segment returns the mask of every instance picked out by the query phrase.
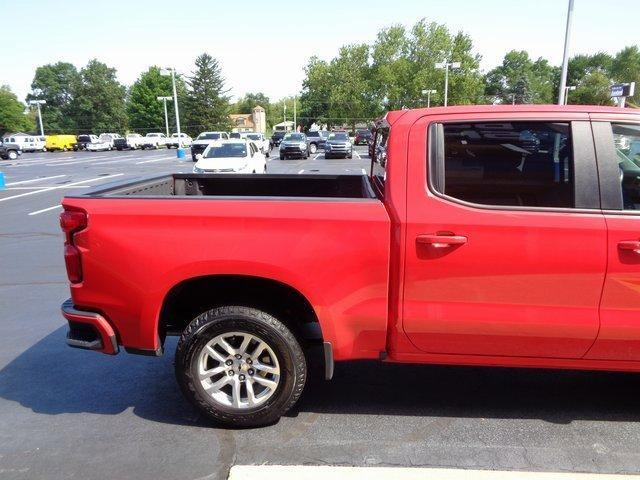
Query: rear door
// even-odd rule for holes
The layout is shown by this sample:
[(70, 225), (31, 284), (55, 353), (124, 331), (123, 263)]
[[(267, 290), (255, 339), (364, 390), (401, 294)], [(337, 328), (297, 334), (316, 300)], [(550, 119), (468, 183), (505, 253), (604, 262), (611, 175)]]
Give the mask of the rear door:
[(586, 357), (592, 359), (640, 361), (640, 122), (636, 116), (621, 117), (617, 120), (608, 121), (594, 118), (593, 127), (602, 192), (602, 200), (608, 231), (608, 267), (600, 310), (601, 326), (597, 341)]
[[(599, 203), (599, 190), (592, 136), (588, 115), (532, 114), (489, 114), (472, 121), (467, 116), (443, 118), (441, 122), (426, 119), (416, 123), (411, 130), (408, 165), (407, 226), (403, 315), (403, 328), (416, 348), (428, 353), (503, 356), (581, 358), (595, 341), (599, 325), (598, 308), (606, 267), (606, 229)], [(427, 131), (429, 152), (421, 158), (420, 147)]]

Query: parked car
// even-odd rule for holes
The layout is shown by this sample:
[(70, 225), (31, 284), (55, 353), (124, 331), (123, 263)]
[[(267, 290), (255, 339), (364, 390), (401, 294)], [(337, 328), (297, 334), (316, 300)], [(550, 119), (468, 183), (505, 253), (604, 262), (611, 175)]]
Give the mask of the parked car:
[(99, 141), (101, 142), (108, 143), (109, 145), (109, 150), (111, 150), (115, 148), (115, 141), (122, 138), (123, 137), (119, 134), (115, 133), (104, 133), (99, 136)]
[(58, 150), (63, 151), (67, 151), (73, 149), (73, 146), (77, 143), (77, 139), (75, 135), (59, 134), (61, 135), (47, 135), (46, 142), (45, 146), (48, 151), (54, 151)]
[(307, 136), (310, 154), (315, 154), (319, 148), (324, 148), (327, 139), (329, 135), (329, 132), (325, 130), (311, 130), (306, 133)]
[(247, 133), (246, 138), (254, 142), (262, 153), (267, 157), (271, 156), (270, 155), (270, 144), (269, 140), (265, 136), (265, 135), (261, 133)]
[(352, 158), (353, 154), (353, 146), (347, 133), (343, 131), (338, 131), (330, 133), (324, 147), (326, 159), (335, 158)]
[(205, 149), (210, 145), (208, 144), (221, 140), (226, 140), (230, 138), (227, 132), (217, 131), (219, 132), (203, 132), (192, 142), (191, 149), (191, 154), (193, 162), (197, 161), (196, 157), (198, 153), (203, 153)]
[(78, 135), (77, 140), (73, 147), (73, 151), (87, 150), (87, 145), (93, 143), (97, 143), (100, 141), (96, 135), (88, 134), (84, 134), (82, 135)]
[(141, 149), (157, 149), (166, 146), (167, 138), (164, 133), (152, 132), (153, 133), (148, 133), (142, 138), (141, 143)]
[(357, 130), (356, 133), (354, 140), (354, 144), (357, 145), (368, 145), (371, 140), (372, 142), (373, 136), (371, 132), (372, 131), (361, 129), (362, 130)]
[(229, 134), (229, 138), (232, 139), (238, 139), (243, 138), (241, 134), (242, 133), (236, 132), (232, 132), (230, 133)]
[(21, 151), (28, 152), (45, 151), (46, 149), (45, 142), (47, 137), (26, 134), (22, 133), (16, 133), (12, 134), (6, 135), (2, 138), (2, 142), (10, 143), (18, 145)]
[[(166, 144), (167, 148), (178, 148), (178, 133), (173, 133), (167, 140)], [(191, 137), (185, 133), (181, 132), (180, 134), (181, 142), (181, 147), (190, 147), (193, 141)]]
[(85, 147), (87, 151), (108, 151), (112, 150), (112, 138), (107, 134), (102, 134), (92, 141), (86, 144)]
[(279, 156), (280, 160), (283, 160), (291, 158), (309, 158), (309, 152), (307, 138), (304, 133), (290, 132), (284, 136), (279, 146)]
[(245, 139), (230, 139), (216, 142), (209, 145), (202, 154), (197, 155), (198, 159), (193, 169), (193, 173), (265, 173), (267, 169), (267, 165), (265, 156), (253, 141)]
[(139, 134), (135, 133), (131, 133), (123, 137), (118, 138), (114, 140), (114, 147), (119, 151), (130, 149), (134, 150), (142, 147), (143, 137)]
[(270, 139), (270, 144), (271, 148), (278, 147), (283, 139), (287, 132), (281, 131), (275, 131), (272, 135)]
[(0, 158), (6, 160), (13, 160), (17, 159), (21, 154), (22, 156), (22, 151), (19, 144), (10, 142), (3, 139), (0, 143)]
[(373, 158), (369, 175), (238, 176), (177, 174), (112, 184), (91, 192), (76, 192), (64, 198), (61, 225), (65, 234), (65, 262), (73, 296), (61, 308), (69, 324), (68, 344), (113, 355), (123, 346), (130, 353), (162, 355), (165, 335), (179, 335), (174, 369), (183, 393), (205, 415), (224, 425), (248, 427), (272, 423), (296, 403), (309, 375), (308, 362), (318, 362), (329, 379), (341, 361), (367, 359), (388, 362), (629, 371), (640, 372), (640, 289), (630, 287), (640, 284), (640, 188), (637, 165), (630, 157), (631, 145), (640, 140), (640, 111), (606, 107), (534, 105), (477, 106), (392, 111), (377, 125), (374, 143), (385, 146), (386, 158)]

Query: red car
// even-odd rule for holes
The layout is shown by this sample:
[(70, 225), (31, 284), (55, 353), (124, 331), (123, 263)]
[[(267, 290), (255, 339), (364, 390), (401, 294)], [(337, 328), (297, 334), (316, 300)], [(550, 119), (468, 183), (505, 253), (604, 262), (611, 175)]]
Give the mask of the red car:
[(357, 130), (355, 135), (354, 142), (355, 145), (367, 145), (373, 140), (373, 136), (370, 130)]
[(320, 362), (330, 379), (336, 362), (357, 359), (379, 359), (386, 362), (640, 371), (640, 114), (621, 109), (578, 106), (525, 106), (467, 106), (390, 112), (375, 130), (378, 147), (370, 176), (293, 175), (230, 176), (175, 174), (107, 186), (64, 199), (61, 224), (66, 236), (65, 259), (73, 297), (62, 306), (69, 325), (68, 344), (115, 355), (121, 347), (131, 353), (161, 356), (166, 335), (180, 335), (175, 362), (178, 381), (185, 395), (209, 417), (231, 426), (255, 426), (274, 422), (298, 400), (313, 362)]

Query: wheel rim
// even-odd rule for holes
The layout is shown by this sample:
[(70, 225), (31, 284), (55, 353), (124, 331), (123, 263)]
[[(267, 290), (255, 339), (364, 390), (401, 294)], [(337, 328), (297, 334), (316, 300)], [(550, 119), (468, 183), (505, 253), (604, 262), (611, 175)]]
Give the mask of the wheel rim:
[(229, 332), (217, 336), (211, 340), (204, 346), (199, 355), (197, 364), (199, 381), (206, 394), (210, 396), (215, 402), (223, 406), (242, 410), (254, 408), (263, 404), (275, 393), (280, 381), (280, 370), (278, 360), (272, 348), (262, 339), (255, 335), (244, 332)]
[(313, 144), (311, 144), (310, 147), (310, 153), (316, 153), (317, 149), (317, 147)]
[(17, 158), (17, 154), (14, 152), (9, 152), (9, 159), (14, 160)]

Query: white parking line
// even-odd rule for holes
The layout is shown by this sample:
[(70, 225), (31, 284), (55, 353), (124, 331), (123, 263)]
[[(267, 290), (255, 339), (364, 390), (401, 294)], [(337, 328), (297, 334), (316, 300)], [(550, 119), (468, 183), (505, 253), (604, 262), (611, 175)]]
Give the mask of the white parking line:
[(321, 153), (319, 153), (312, 159), (315, 160), (323, 154)]
[(300, 170), (296, 173), (301, 174), (306, 170), (302, 169)]
[(357, 156), (358, 159), (361, 159), (361, 157), (359, 153), (355, 150), (353, 150), (353, 154)]
[(157, 162), (171, 158), (172, 157), (167, 157), (165, 156), (161, 158), (150, 159), (152, 160), (147, 160), (139, 162), (136, 162), (136, 165), (150, 163)]
[(640, 479), (638, 475), (539, 472), (480, 470), (433, 468), (352, 467), (320, 466), (293, 466), (259, 465), (241, 466), (235, 465), (230, 469), (228, 480), (296, 480), (300, 479), (311, 480), (323, 480), (329, 478), (344, 480), (498, 480), (636, 480)]
[(62, 205), (56, 205), (54, 206), (39, 210), (28, 213), (28, 216), (38, 215), (39, 214), (56, 209), (61, 208), (62, 208)]
[(363, 168), (361, 170), (363, 175), (367, 176), (365, 175), (367, 175), (367, 171)]
[(36, 182), (57, 178), (65, 177), (67, 175), (58, 175), (54, 176), (44, 177), (34, 179), (15, 182), (7, 183), (6, 186), (22, 185), (23, 184)]
[(8, 197), (0, 198), (0, 202), (23, 197), (36, 194), (43, 193), (54, 190), (61, 189), (72, 186), (95, 181), (100, 180), (110, 179), (116, 177), (124, 175), (124, 173), (120, 173), (113, 175), (98, 177), (86, 180), (70, 183), (69, 184), (32, 191)]

